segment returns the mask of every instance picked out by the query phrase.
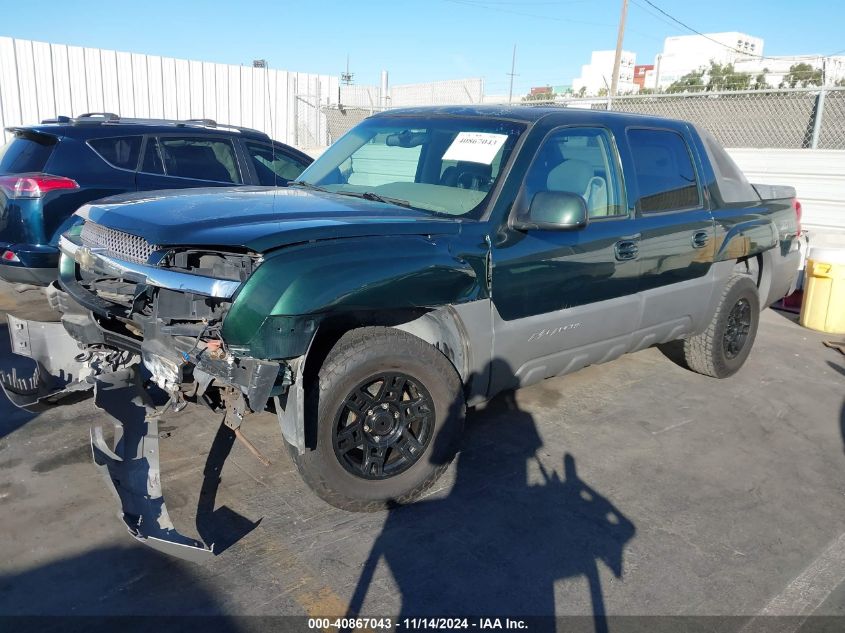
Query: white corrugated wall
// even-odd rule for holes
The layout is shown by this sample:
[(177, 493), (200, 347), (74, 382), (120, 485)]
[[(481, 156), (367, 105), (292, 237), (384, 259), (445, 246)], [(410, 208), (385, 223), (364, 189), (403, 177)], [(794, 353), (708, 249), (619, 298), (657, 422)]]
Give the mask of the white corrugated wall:
[(286, 143), (303, 146), (326, 144), (328, 131), (320, 106), (328, 105), (338, 93), (338, 78), (332, 76), (230, 65), (0, 37), (0, 127), (31, 124), (60, 115), (75, 116), (88, 112), (112, 112), (125, 117), (145, 117), (175, 119), (210, 118), (219, 123), (257, 128)]
[(751, 182), (794, 186), (803, 209), (803, 224), (815, 235), (829, 238), (835, 235), (845, 247), (845, 151), (837, 150), (764, 149), (731, 148), (727, 150)]

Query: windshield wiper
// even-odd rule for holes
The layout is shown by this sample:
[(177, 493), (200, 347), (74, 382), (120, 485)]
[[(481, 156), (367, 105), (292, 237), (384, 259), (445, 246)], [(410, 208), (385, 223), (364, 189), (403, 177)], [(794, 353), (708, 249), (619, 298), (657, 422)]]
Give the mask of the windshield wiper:
[(309, 182), (299, 180), (288, 182), (288, 186), (299, 186), (307, 189), (319, 191), (323, 192), (327, 192), (327, 190), (319, 186), (313, 184)]
[(366, 200), (379, 202), (387, 204), (391, 204), (411, 209), (415, 208), (409, 201), (405, 200), (381, 195), (370, 191), (364, 192), (342, 191), (338, 191), (337, 194), (361, 198)]

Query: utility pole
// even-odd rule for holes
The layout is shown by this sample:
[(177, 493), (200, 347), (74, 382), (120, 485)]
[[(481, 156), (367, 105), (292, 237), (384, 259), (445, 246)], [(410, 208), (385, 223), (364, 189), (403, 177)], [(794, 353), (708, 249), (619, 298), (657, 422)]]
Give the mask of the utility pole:
[(622, 6), (617, 38), (616, 48), (612, 76), (610, 91), (610, 97), (616, 96), (618, 84), (625, 27), (628, 5), (628, 0), (622, 0)]
[(514, 44), (513, 49), (512, 60), (512, 64), (510, 73), (508, 73), (510, 77), (509, 96), (508, 103), (510, 104), (512, 102), (513, 88), (513, 82), (515, 74), (514, 72), (515, 66), (516, 44)]

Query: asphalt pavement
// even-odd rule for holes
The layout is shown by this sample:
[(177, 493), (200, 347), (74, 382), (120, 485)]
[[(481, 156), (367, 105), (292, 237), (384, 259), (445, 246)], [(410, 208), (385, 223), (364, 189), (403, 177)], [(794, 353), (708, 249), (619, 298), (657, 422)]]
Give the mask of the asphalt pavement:
[[(0, 404), (0, 615), (342, 615), (353, 612), (367, 616), (428, 615), (845, 615), (845, 356), (821, 343), (837, 337), (807, 330), (782, 313), (766, 309), (751, 358), (737, 376), (721, 381), (688, 372), (654, 348), (502, 396), (469, 414), (462, 453), (433, 491), (417, 504), (371, 514), (348, 513), (325, 505), (303, 484), (285, 450), (275, 417), (267, 413), (247, 419), (242, 431), (273, 462), (266, 468), (238, 442), (221, 464), (208, 457), (221, 420), (196, 406), (164, 417), (160, 427), (164, 493), (173, 520), (182, 531), (215, 543), (218, 555), (203, 565), (168, 558), (134, 542), (117, 517), (118, 507), (90, 461), (89, 427), (108, 422), (89, 399), (34, 415)], [(0, 286), (0, 310), (29, 318), (51, 318), (37, 290), (21, 293)], [(9, 364), (6, 326), (0, 327), (0, 356)]]

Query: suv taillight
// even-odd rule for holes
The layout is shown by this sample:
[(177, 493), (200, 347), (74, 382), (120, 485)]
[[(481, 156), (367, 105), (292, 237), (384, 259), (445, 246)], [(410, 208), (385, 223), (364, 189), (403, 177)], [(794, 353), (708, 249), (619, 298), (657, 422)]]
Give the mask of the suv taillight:
[(797, 234), (801, 236), (802, 230), (801, 222), (802, 218), (802, 205), (797, 199), (793, 199), (792, 203), (793, 209), (796, 215), (797, 227)]
[(50, 191), (79, 189), (79, 185), (74, 179), (42, 173), (28, 173), (15, 175), (0, 176), (0, 189), (10, 198), (40, 198)]

